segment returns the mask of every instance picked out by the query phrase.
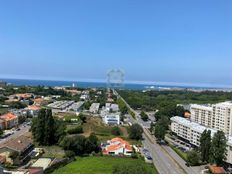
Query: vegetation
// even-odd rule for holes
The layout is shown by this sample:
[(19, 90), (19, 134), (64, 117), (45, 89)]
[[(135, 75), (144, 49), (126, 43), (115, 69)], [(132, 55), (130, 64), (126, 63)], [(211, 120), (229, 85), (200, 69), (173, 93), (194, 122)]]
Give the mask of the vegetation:
[(98, 152), (99, 150), (98, 139), (95, 134), (92, 133), (88, 138), (87, 138), (82, 135), (68, 136), (64, 137), (60, 144), (61, 148), (62, 146), (65, 151), (71, 151), (75, 153), (75, 155), (81, 155), (79, 156), (86, 154), (90, 154), (92, 152)]
[(127, 113), (128, 113), (128, 109), (126, 105), (122, 99), (118, 99), (117, 102), (118, 103), (121, 114), (124, 115)]
[(119, 127), (117, 126), (113, 127), (112, 128), (111, 133), (116, 136), (117, 136), (121, 135), (121, 132)]
[(148, 167), (144, 165), (130, 164), (119, 164), (121, 165), (117, 165), (113, 166), (113, 170), (112, 174), (133, 174), (131, 173), (136, 174), (151, 174), (153, 173), (151, 168), (146, 168)]
[(16, 102), (11, 102), (9, 105), (10, 108), (14, 108), (19, 109), (25, 108), (27, 105), (22, 103), (18, 101)]
[(154, 134), (157, 139), (160, 140), (164, 140), (165, 136), (166, 133), (168, 129), (169, 121), (167, 117), (166, 116), (162, 116), (164, 117), (161, 117), (155, 125), (155, 134)]
[(201, 160), (204, 162), (209, 162), (210, 151), (211, 145), (211, 131), (209, 130), (205, 130), (201, 135), (200, 141), (200, 145), (199, 150), (200, 150)]
[(83, 129), (82, 126), (76, 126), (72, 128), (69, 128), (67, 131), (68, 134), (78, 134), (83, 133)]
[(129, 136), (131, 139), (140, 140), (142, 139), (143, 128), (138, 124), (134, 124), (130, 127)]
[(148, 121), (149, 118), (147, 114), (143, 111), (142, 111), (140, 115), (141, 115), (141, 119), (144, 121)]
[(199, 164), (200, 160), (199, 154), (194, 150), (187, 152), (187, 161), (189, 165), (193, 166), (197, 166)]
[(143, 160), (139, 159), (125, 158), (119, 157), (121, 158), (113, 157), (84, 157), (82, 158), (78, 157), (76, 161), (67, 165), (66, 166), (55, 171), (54, 174), (69, 174), (71, 170), (73, 172), (71, 173), (80, 174), (112, 174), (113, 170), (114, 170), (115, 166), (122, 166), (120, 165), (127, 166), (132, 166), (130, 165), (137, 166), (144, 166), (146, 172), (147, 171), (151, 171), (152, 174), (159, 174), (156, 170), (153, 166), (153, 165), (146, 164)]
[(210, 151), (210, 163), (212, 164), (216, 164), (217, 166), (221, 166), (223, 164), (223, 160), (225, 160), (227, 151), (226, 149), (227, 145), (226, 144), (227, 140), (225, 135), (224, 132), (220, 131), (217, 131), (217, 133), (215, 133), (213, 139), (212, 137), (212, 141)]
[(41, 109), (37, 117), (33, 119), (31, 129), (34, 140), (36, 142), (40, 145), (53, 145), (59, 142), (59, 140), (63, 138), (65, 134), (64, 129), (65, 131), (65, 126), (62, 121), (57, 120), (52, 117), (52, 110), (43, 108), (44, 109)]
[(120, 90), (117, 92), (129, 103), (132, 108), (137, 109), (141, 109), (147, 111), (160, 110), (168, 105), (172, 105), (176, 106), (176, 104), (196, 103), (200, 104), (221, 102), (227, 100), (232, 100), (232, 92), (222, 92), (208, 91), (204, 91), (200, 93), (199, 92), (185, 91), (160, 91), (156, 90), (144, 92), (140, 91)]

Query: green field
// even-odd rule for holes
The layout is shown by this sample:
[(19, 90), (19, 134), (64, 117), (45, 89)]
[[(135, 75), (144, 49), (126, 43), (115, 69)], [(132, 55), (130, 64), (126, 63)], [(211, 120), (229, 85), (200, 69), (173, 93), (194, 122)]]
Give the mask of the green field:
[(153, 171), (154, 174), (158, 174), (158, 173), (155, 168), (151, 165), (149, 164), (145, 164), (145, 162), (143, 160), (139, 159), (125, 158), (109, 157), (88, 157), (80, 158), (80, 157), (74, 162), (69, 164), (64, 167), (59, 169), (52, 173), (55, 174), (68, 174), (72, 173), (79, 174), (110, 174), (112, 173), (112, 169), (114, 165), (127, 164), (135, 163), (138, 165), (146, 165), (149, 169)]

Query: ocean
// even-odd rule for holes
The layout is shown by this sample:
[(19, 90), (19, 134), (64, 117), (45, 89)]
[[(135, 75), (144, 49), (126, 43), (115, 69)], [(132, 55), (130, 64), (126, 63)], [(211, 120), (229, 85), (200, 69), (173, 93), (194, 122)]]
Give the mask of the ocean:
[[(38, 80), (18, 79), (0, 79), (1, 80), (6, 82), (11, 85), (18, 86), (40, 86), (38, 85), (44, 86), (48, 86), (52, 87), (57, 86), (69, 86), (71, 87), (74, 83), (75, 87), (86, 88), (103, 88), (112, 87), (112, 85), (109, 86), (107, 82), (90, 82), (70, 81), (65, 81), (45, 80)], [(113, 88), (131, 90), (158, 90), (167, 89), (165, 90), (174, 89), (186, 89), (186, 88), (190, 89), (201, 90), (206, 89), (210, 89), (208, 88), (197, 87), (185, 86), (177, 86), (159, 85), (137, 84), (133, 84), (125, 83), (125, 84), (118, 86), (113, 86)]]

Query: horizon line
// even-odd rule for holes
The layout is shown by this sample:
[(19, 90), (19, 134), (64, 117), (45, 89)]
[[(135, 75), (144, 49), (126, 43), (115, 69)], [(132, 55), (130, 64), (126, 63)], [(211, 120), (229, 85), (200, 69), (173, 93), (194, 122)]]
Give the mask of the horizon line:
[[(232, 87), (232, 85), (220, 84), (202, 83), (196, 83), (178, 82), (174, 82), (156, 81), (149, 81), (131, 80), (127, 80), (123, 83), (127, 84), (131, 84), (146, 85), (157, 86), (162, 85), (166, 86), (179, 87), (191, 87), (214, 88), (221, 89), (219, 88), (227, 89), (231, 89)], [(35, 80), (42, 81), (56, 81), (63, 82), (61, 81), (68, 82), (76, 82), (102, 83), (107, 83), (107, 79), (67, 79), (68, 80), (62, 79), (48, 78), (44, 78), (34, 77), (36, 78), (28, 77), (0, 77), (0, 81), (3, 80), (30, 80), (37, 81)]]

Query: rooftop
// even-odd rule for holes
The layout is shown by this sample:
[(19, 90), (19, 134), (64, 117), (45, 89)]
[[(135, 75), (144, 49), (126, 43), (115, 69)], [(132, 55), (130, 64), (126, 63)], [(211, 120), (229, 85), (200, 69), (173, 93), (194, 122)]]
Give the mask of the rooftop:
[(223, 167), (211, 166), (209, 166), (209, 170), (213, 173), (211, 174), (227, 174), (227, 173), (224, 169)]
[(7, 121), (13, 120), (18, 118), (17, 117), (17, 116), (12, 113), (8, 112), (10, 113), (5, 114), (0, 116), (0, 119)]
[(14, 150), (19, 152), (23, 152), (25, 150), (31, 145), (32, 145), (32, 141), (33, 142), (31, 138), (27, 136), (22, 135), (20, 136), (19, 137), (8, 142), (0, 147), (1, 148), (7, 147)]

